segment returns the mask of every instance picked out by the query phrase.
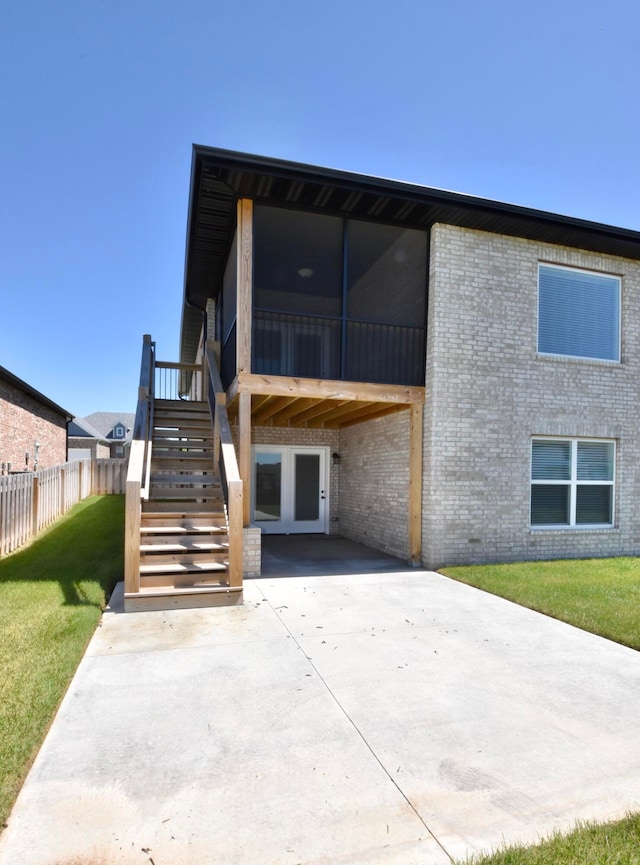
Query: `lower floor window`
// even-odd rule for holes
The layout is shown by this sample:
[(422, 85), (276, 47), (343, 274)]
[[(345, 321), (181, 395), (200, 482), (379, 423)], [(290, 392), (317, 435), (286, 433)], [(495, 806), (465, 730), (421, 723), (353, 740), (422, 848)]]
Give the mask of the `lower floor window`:
[(573, 526), (609, 526), (613, 525), (615, 445), (613, 441), (585, 439), (533, 438), (532, 443), (531, 476), (531, 525), (540, 527)]

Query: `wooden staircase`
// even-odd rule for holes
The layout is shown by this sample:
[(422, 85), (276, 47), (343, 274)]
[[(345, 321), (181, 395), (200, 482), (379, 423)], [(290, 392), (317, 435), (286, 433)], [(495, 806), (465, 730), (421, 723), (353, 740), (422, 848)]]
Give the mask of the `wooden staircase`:
[(198, 401), (155, 399), (153, 403), (149, 497), (141, 503), (139, 546), (139, 592), (125, 594), (126, 611), (224, 605), (242, 603), (242, 586), (229, 586), (229, 538), (227, 516), (219, 476), (214, 464), (213, 427), (208, 403)]

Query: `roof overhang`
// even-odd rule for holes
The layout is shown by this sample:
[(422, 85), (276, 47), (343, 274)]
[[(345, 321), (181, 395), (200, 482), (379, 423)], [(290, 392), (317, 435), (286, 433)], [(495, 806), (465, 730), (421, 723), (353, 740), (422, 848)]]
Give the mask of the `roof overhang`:
[(187, 228), (184, 289), (180, 345), (180, 362), (193, 362), (197, 348), (207, 299), (219, 295), (226, 258), (235, 228), (237, 199), (245, 197), (258, 202), (428, 229), (436, 222), (588, 250), (640, 261), (640, 232), (448, 191), (402, 182), (194, 144)]
[(46, 406), (56, 413), (65, 418), (66, 423), (74, 417), (71, 413), (54, 402), (5, 368), (0, 365), (0, 380), (3, 380), (17, 389), (26, 394), (42, 405)]

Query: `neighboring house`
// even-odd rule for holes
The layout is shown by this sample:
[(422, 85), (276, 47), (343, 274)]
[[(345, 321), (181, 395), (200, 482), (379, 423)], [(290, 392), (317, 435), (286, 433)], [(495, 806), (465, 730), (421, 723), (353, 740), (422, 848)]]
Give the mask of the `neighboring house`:
[(638, 554), (640, 541), (640, 233), (464, 195), (274, 159), (197, 146), (193, 158), (181, 333), (181, 362), (194, 363), (201, 357), (203, 337), (220, 343), (222, 376), (232, 421), (236, 423), (240, 471), (250, 498), (244, 523), (269, 532), (334, 532), (424, 565)]
[(64, 409), (0, 365), (0, 473), (4, 474), (48, 468), (67, 461), (67, 421), (73, 416)]
[[(69, 432), (75, 447), (86, 448), (95, 447), (96, 453), (91, 456), (118, 458), (128, 457), (130, 447), (135, 414), (131, 413), (95, 412), (84, 418), (74, 418), (74, 432)], [(90, 446), (89, 441), (94, 442)], [(84, 437), (82, 431), (85, 430)]]
[(70, 461), (87, 458), (109, 458), (111, 454), (111, 443), (104, 435), (85, 419), (76, 417), (68, 423), (68, 457)]

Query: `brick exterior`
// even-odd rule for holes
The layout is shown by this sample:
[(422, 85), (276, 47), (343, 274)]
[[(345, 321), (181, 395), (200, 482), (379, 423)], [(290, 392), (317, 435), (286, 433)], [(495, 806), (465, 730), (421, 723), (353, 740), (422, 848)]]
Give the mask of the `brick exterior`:
[[(423, 468), (423, 564), (431, 569), (450, 564), (640, 554), (640, 434), (638, 416), (640, 369), (640, 262), (550, 244), (437, 224), (431, 231)], [(252, 443), (267, 445), (325, 445), (341, 457), (339, 465), (330, 460), (330, 530), (407, 560), (408, 556), (409, 411), (405, 411), (336, 431), (254, 426)], [(612, 439), (616, 442), (615, 526), (602, 529), (531, 529), (530, 524), (530, 465), (532, 437), (544, 435)], [(622, 363), (539, 356), (537, 352), (537, 286), (539, 261), (619, 275), (622, 279)], [(254, 567), (255, 549), (247, 546), (247, 568)]]
[[(640, 379), (640, 263), (553, 245), (436, 224), (432, 229), (429, 297), (424, 448), (423, 563), (431, 568), (446, 564), (634, 554), (640, 553), (640, 432), (638, 428), (638, 383)], [(608, 529), (532, 530), (529, 525), (531, 437), (537, 435), (579, 436), (616, 439), (617, 446), (615, 527)], [(622, 276), (622, 363), (616, 364), (537, 355), (537, 269), (540, 261), (612, 273)]]
[(409, 411), (403, 411), (388, 416), (348, 427), (340, 431), (340, 446), (339, 530), (343, 536), (405, 559), (409, 557), (408, 543)]
[(260, 576), (261, 570), (261, 529), (257, 527), (243, 528), (243, 577), (248, 578)]
[[(34, 443), (40, 442), (38, 468), (42, 469), (64, 463), (67, 457), (67, 442), (66, 417), (8, 382), (0, 379), (0, 463), (11, 464), (11, 471), (34, 470)], [(25, 460), (26, 451), (31, 455), (27, 466)]]
[[(73, 459), (73, 449), (90, 450), (91, 459), (115, 457), (115, 446), (109, 446), (101, 443), (95, 439), (69, 436), (68, 441), (68, 447), (69, 459)], [(125, 452), (128, 457), (129, 446), (127, 447)]]

